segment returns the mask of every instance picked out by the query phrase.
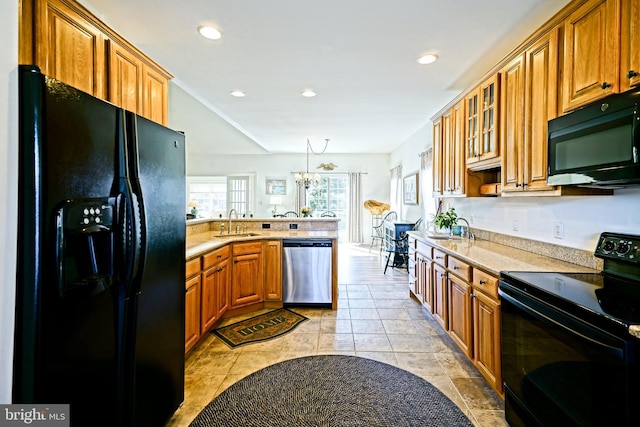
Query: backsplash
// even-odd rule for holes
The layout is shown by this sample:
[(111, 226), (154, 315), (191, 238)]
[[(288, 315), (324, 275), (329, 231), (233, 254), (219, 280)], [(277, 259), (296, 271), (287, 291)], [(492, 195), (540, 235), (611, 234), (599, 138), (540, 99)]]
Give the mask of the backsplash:
[(592, 252), (587, 251), (535, 240), (508, 235), (479, 229), (473, 228), (471, 229), (477, 239), (485, 240), (511, 247), (550, 257), (600, 271), (603, 269), (603, 263), (601, 259), (595, 257)]

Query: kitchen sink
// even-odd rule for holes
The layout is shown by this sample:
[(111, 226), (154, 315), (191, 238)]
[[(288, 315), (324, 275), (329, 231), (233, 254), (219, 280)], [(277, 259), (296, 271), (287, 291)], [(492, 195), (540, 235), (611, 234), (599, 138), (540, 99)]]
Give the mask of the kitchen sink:
[(229, 238), (246, 237), (259, 236), (262, 234), (252, 232), (248, 232), (246, 233), (238, 233), (224, 234), (215, 236), (215, 237), (220, 238)]
[(451, 238), (451, 236), (447, 235), (428, 235), (424, 236), (430, 239), (441, 240), (450, 240)]

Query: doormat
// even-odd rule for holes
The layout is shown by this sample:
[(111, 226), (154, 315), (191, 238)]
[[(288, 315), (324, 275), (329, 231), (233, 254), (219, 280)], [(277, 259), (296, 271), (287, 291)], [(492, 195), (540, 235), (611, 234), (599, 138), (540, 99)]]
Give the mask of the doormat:
[(252, 343), (268, 340), (282, 335), (294, 329), (302, 322), (308, 320), (308, 318), (285, 308), (282, 308), (213, 330), (212, 333), (218, 337), (232, 348)]

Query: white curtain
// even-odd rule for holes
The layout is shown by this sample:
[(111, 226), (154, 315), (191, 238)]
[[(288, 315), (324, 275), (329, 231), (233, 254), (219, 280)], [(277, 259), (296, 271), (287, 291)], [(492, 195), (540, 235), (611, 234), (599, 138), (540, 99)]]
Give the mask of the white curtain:
[(294, 208), (295, 212), (296, 212), (300, 215), (301, 208), (306, 205), (306, 190), (304, 186), (300, 183), (296, 183), (296, 188)]
[(423, 227), (427, 226), (427, 222), (431, 221), (431, 217), (435, 214), (437, 206), (433, 197), (433, 177), (432, 172), (433, 166), (432, 162), (433, 154), (433, 150), (431, 146), (425, 151), (419, 154), (420, 158), (420, 187), (421, 197), (423, 201), (424, 217)]
[(399, 219), (401, 217), (402, 197), (402, 164), (390, 170), (391, 174), (390, 191), (390, 199), (391, 211), (397, 211)]
[(362, 173), (358, 172), (351, 172), (349, 175), (349, 206), (348, 210), (349, 214), (348, 224), (349, 230), (349, 243), (359, 243), (363, 242), (362, 224), (363, 206), (361, 184), (361, 177)]

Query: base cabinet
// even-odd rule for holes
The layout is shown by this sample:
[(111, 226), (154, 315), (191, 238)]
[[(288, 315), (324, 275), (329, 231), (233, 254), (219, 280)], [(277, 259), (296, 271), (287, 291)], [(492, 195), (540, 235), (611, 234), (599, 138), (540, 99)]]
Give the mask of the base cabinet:
[(201, 334), (208, 332), (224, 313), (229, 306), (228, 299), (228, 293), (230, 272), (229, 265), (229, 247), (224, 247), (203, 256), (202, 258), (203, 268), (201, 290)]
[(464, 281), (451, 274), (448, 280), (448, 294), (449, 334), (452, 339), (466, 356), (470, 358), (473, 356), (472, 313), (471, 305), (472, 295), (472, 289), (470, 285)]
[(469, 359), (488, 383), (500, 396), (504, 396), (501, 373), (501, 362), (500, 301), (498, 295), (498, 278), (450, 254), (446, 254), (438, 248), (432, 247), (420, 240), (412, 241), (415, 237), (410, 236), (408, 245), (416, 247), (416, 272), (415, 277), (410, 276), (409, 283), (411, 292), (433, 316), (437, 323), (445, 330), (460, 349)]
[(200, 331), (201, 288), (200, 263), (200, 259), (199, 258), (187, 262), (186, 267), (185, 300), (185, 353), (195, 346), (201, 336)]
[(248, 243), (234, 243), (232, 246), (232, 257), (233, 263), (232, 267), (231, 306), (234, 308), (263, 301), (263, 276), (262, 253), (262, 242), (250, 242)]
[(264, 259), (264, 297), (265, 301), (282, 301), (282, 242), (278, 240), (272, 241), (265, 241), (263, 251)]

